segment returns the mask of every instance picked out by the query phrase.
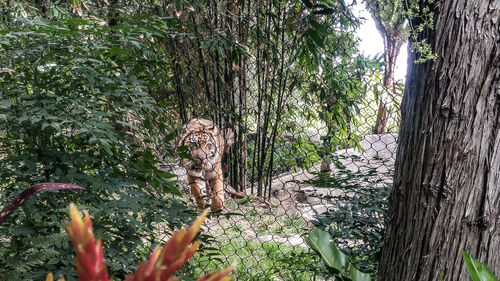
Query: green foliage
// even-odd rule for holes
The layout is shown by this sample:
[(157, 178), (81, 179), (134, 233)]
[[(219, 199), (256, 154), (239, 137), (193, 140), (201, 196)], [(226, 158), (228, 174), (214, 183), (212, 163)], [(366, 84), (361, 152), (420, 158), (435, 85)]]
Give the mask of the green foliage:
[[(220, 240), (214, 241), (213, 246), (209, 250), (210, 255), (197, 255), (193, 259), (186, 267), (187, 272), (183, 275), (199, 276), (202, 272), (212, 271), (235, 263), (236, 267), (232, 272), (241, 280), (267, 281), (276, 280), (292, 281), (305, 280), (313, 280), (314, 276), (324, 275), (321, 271), (325, 269), (318, 265), (320, 261), (317, 255), (312, 252), (305, 249), (290, 246), (283, 243), (267, 242), (261, 242), (258, 238), (254, 239), (243, 237), (238, 230), (233, 230), (226, 234), (232, 236)], [(227, 261), (217, 257), (218, 256), (227, 257)], [(190, 280), (188, 277), (184, 280)]]
[(411, 48), (412, 51), (417, 53), (420, 55), (418, 59), (415, 60), (415, 63), (423, 63), (429, 61), (434, 61), (438, 58), (437, 54), (433, 52), (432, 47), (425, 39), (424, 39), (420, 41), (416, 41), (412, 43)]
[(466, 251), (462, 251), (462, 254), (468, 271), (472, 280), (475, 281), (498, 281), (498, 279), (493, 273), (487, 266), (476, 259), (470, 256)]
[(329, 233), (315, 228), (308, 236), (306, 239), (307, 244), (318, 253), (328, 268), (339, 280), (350, 281), (371, 281), (370, 275), (357, 270), (348, 260), (347, 256), (343, 252), (338, 249)]
[(152, 19), (138, 15), (119, 25), (112, 27), (84, 18), (62, 17), (56, 22), (33, 18), (11, 18), (8, 28), (0, 30), (1, 70), (0, 75), (0, 156), (2, 160), (0, 192), (1, 206), (32, 184), (40, 182), (71, 182), (87, 188), (85, 192), (65, 191), (55, 193), (49, 192), (35, 196), (14, 213), (0, 228), (1, 243), (0, 252), (0, 275), (8, 280), (29, 280), (40, 279), (49, 271), (66, 275), (67, 280), (74, 280), (72, 253), (69, 243), (62, 240), (67, 201), (77, 202), (95, 215), (95, 233), (105, 241), (110, 271), (117, 277), (123, 277), (146, 256), (154, 245), (160, 242), (153, 233), (158, 223), (165, 223), (172, 230), (195, 214), (167, 194), (178, 192), (168, 178), (172, 176), (157, 169), (152, 143), (160, 135), (167, 143), (172, 138), (161, 124), (162, 110), (146, 89), (155, 88), (156, 82), (149, 72), (161, 66), (150, 44), (169, 34), (169, 19)]
[(389, 89), (383, 85), (383, 74), (377, 72), (369, 76), (372, 83), (369, 87), (370, 90), (363, 96), (363, 100), (360, 105), (361, 109), (359, 115), (356, 119), (361, 121), (355, 124), (356, 128), (355, 129), (359, 135), (367, 135), (372, 134), (376, 125), (378, 103), (382, 101), (385, 106), (386, 114), (386, 132), (390, 132), (395, 133), (399, 132), (399, 128), (401, 121), (401, 114), (400, 105), (404, 91), (405, 85), (401, 80), (393, 82), (394, 91)]
[[(161, 145), (174, 139), (170, 129), (192, 115), (209, 117), (220, 123), (237, 124), (239, 136), (255, 129), (258, 116), (266, 116), (257, 129), (267, 126), (268, 130), (259, 132), (268, 142), (248, 145), (249, 172), (256, 165), (250, 155), (266, 150), (263, 169), (277, 174), (297, 167), (308, 168), (328, 152), (302, 135), (289, 144), (278, 140), (284, 133), (302, 130), (297, 124), (326, 124), (330, 147), (352, 147), (358, 138), (350, 133), (359, 113), (358, 105), (367, 89), (362, 77), (374, 64), (356, 54), (356, 40), (353, 34), (358, 23), (343, 2), (322, 1), (313, 5), (310, 1), (250, 1), (250, 7), (241, 7), (239, 15), (229, 13), (223, 2), (189, 1), (111, 1), (111, 5), (88, 1), (78, 1), (82, 5), (48, 1), (12, 2), (12, 10), (3, 17), (0, 35), (1, 68), (0, 75), (0, 157), (1, 198), (12, 198), (29, 185), (42, 181), (72, 182), (87, 187), (85, 192), (62, 192), (42, 194), (30, 200), (0, 228), (0, 275), (25, 280), (40, 278), (47, 271), (74, 275), (69, 258), (69, 244), (59, 240), (65, 203), (75, 201), (95, 215), (96, 234), (102, 237), (109, 254), (109, 268), (118, 277), (122, 277), (160, 241), (151, 234), (156, 227), (174, 228), (193, 215), (180, 203), (167, 195), (178, 192), (167, 179), (171, 176), (156, 169), (158, 155), (174, 159), (169, 148)], [(279, 137), (274, 147), (270, 146), (272, 135)]]
[(429, 61), (433, 61), (437, 59), (437, 54), (435, 54), (430, 43), (421, 38), (424, 31), (433, 30), (435, 22), (435, 12), (437, 9), (437, 4), (435, 0), (431, 0), (421, 3), (417, 0), (411, 0), (406, 3), (406, 13), (410, 23), (410, 35), (413, 40), (411, 45), (411, 49), (418, 54), (418, 58), (415, 61), (415, 63), (423, 63)]
[(411, 46), (411, 50), (419, 55), (414, 63), (423, 63), (427, 61), (434, 61), (438, 56), (433, 52), (432, 47), (426, 40), (418, 37), (426, 30), (432, 30), (434, 26), (434, 10), (436, 6), (435, 0), (426, 1), (423, 3), (417, 0), (404, 1), (398, 0), (367, 0), (366, 4), (374, 19), (378, 30), (382, 33), (387, 46), (389, 42), (395, 43), (400, 45), (407, 40), (410, 35), (413, 40)]
[[(309, 137), (305, 136), (299, 136), (297, 139), (290, 142), (285, 141), (281, 138), (276, 139), (276, 142), (273, 159), (272, 174), (273, 176), (299, 168), (308, 168), (321, 161), (321, 145), (310, 141)], [(252, 156), (255, 146), (250, 142), (248, 146), (248, 165), (250, 171), (254, 165)], [(269, 158), (265, 163), (267, 167), (270, 163)]]
[[(377, 171), (373, 168), (362, 166), (356, 171), (352, 171), (345, 167), (340, 158), (332, 157), (332, 161), (337, 169), (333, 175), (320, 174), (318, 179), (306, 182), (317, 187), (333, 189), (342, 191), (336, 195), (315, 195), (332, 205), (327, 211), (316, 216), (315, 226), (330, 233), (343, 252), (353, 258), (352, 263), (358, 268), (375, 276), (377, 271), (380, 251), (385, 227), (384, 220), (388, 205), (387, 200), (390, 190), (390, 186), (384, 183)], [(344, 161), (350, 163), (355, 159), (345, 158)], [(386, 176), (392, 176), (390, 170)]]
[[(298, 116), (308, 121), (303, 123), (311, 123), (320, 121), (326, 125), (326, 135), (330, 137), (329, 145), (341, 147), (352, 146), (356, 143), (356, 136), (352, 134), (351, 125), (356, 123), (359, 112), (359, 104), (367, 89), (364, 77), (370, 70), (379, 66), (373, 60), (360, 56), (357, 52), (357, 41), (353, 35), (360, 23), (343, 1), (337, 2), (323, 1), (319, 4), (312, 5), (308, 0), (303, 2), (311, 14), (304, 19), (307, 28), (304, 32), (304, 40), (298, 42), (299, 65), (304, 65), (307, 71), (305, 75), (301, 74), (298, 79), (291, 84), (300, 90), (300, 97), (296, 97), (295, 105), (289, 105), (289, 109), (293, 108), (290, 119), (296, 122)], [(298, 128), (302, 130), (309, 128)]]

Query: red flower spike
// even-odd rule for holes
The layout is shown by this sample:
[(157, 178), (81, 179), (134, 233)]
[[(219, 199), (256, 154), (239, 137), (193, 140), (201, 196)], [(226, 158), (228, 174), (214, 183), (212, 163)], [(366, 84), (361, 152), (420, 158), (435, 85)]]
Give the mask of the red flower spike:
[(230, 267), (220, 271), (210, 273), (207, 275), (198, 279), (197, 281), (228, 281), (232, 280), (232, 276), (228, 276), (229, 272), (233, 269), (234, 269), (234, 266), (230, 266)]
[[(172, 275), (181, 267), (194, 255), (199, 246), (199, 242), (192, 243), (209, 211), (205, 210), (187, 230), (181, 230), (174, 232), (172, 236), (162, 248), (156, 248), (152, 253), (148, 262), (144, 261), (139, 266), (134, 275), (126, 277), (125, 281), (177, 281), (181, 279), (173, 276)], [(71, 223), (66, 224), (66, 228), (76, 253), (75, 260), (76, 269), (80, 281), (109, 281), (103, 254), (103, 249), (101, 240), (95, 240), (90, 216), (86, 213), (83, 219), (75, 206), (71, 203), (70, 208)], [(229, 281), (233, 278), (227, 275), (234, 267), (229, 267), (227, 269), (209, 274), (197, 280), (199, 281)], [(49, 273), (46, 278), (46, 281), (53, 281), (53, 275)]]
[(186, 232), (185, 236), (183, 238), (182, 244), (180, 245), (181, 249), (185, 248), (194, 238), (197, 234), (209, 212), (209, 209), (206, 209), (193, 223), (188, 229)]
[(162, 273), (160, 281), (161, 280), (168, 280), (165, 278), (169, 277), (179, 269), (194, 255), (198, 248), (199, 244), (199, 242), (194, 242), (192, 246), (186, 249), (182, 252), (177, 255), (177, 259), (173, 260), (168, 266)]
[(191, 243), (198, 232), (204, 220), (208, 214), (209, 210), (207, 209), (199, 216), (188, 230), (180, 230), (175, 232), (162, 248), (161, 251), (159, 249), (155, 249), (151, 255), (148, 262), (143, 262), (136, 271), (133, 276), (128, 276), (125, 281), (174, 281), (179, 279), (171, 276), (185, 264), (194, 254), (198, 248), (199, 242)]
[(96, 242), (94, 236), (92, 224), (90, 217), (87, 212), (83, 220), (77, 208), (72, 203), (70, 206), (70, 211), (71, 223), (66, 224), (66, 229), (70, 237), (70, 239), (76, 252), (75, 261), (76, 270), (80, 281), (108, 281), (108, 275), (104, 259), (102, 243), (100, 239)]

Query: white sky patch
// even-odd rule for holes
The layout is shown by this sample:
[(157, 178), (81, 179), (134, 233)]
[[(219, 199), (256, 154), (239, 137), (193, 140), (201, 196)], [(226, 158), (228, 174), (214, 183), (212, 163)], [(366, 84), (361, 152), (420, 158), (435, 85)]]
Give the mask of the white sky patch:
[[(360, 52), (367, 56), (372, 57), (377, 55), (382, 54), (384, 50), (384, 46), (382, 37), (378, 31), (372, 18), (370, 14), (366, 9), (363, 3), (358, 3), (354, 8), (353, 12), (356, 16), (365, 18), (365, 19), (358, 31), (357, 35), (361, 39), (360, 46)], [(406, 76), (407, 64), (407, 44), (405, 43), (401, 48), (400, 52), (396, 61), (396, 66), (394, 75), (396, 80), (404, 80)]]

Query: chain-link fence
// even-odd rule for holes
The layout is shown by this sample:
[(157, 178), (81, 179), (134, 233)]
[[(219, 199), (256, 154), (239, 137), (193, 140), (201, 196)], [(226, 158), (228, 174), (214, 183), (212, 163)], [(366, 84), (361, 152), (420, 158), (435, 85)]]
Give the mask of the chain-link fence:
[[(236, 280), (333, 280), (317, 255), (304, 240), (314, 227), (329, 231), (341, 249), (355, 259), (356, 266), (365, 272), (374, 273), (383, 231), (383, 218), (386, 208), (386, 199), (391, 185), (397, 144), (398, 115), (396, 110), (388, 114), (388, 132), (381, 134), (373, 134), (378, 108), (377, 100), (364, 97), (356, 105), (359, 111), (348, 121), (346, 135), (328, 134), (328, 123), (321, 120), (309, 120), (298, 117), (287, 121), (295, 129), (278, 131), (271, 139), (259, 174), (258, 157), (262, 157), (262, 151), (257, 154), (258, 146), (262, 144), (262, 131), (255, 127), (255, 121), (249, 123), (244, 144), (237, 141), (226, 155), (220, 169), (204, 166), (213, 161), (211, 147), (218, 147), (218, 156), (223, 150), (223, 144), (217, 144), (217, 137), (222, 138), (227, 135), (216, 125), (204, 124), (192, 125), (182, 131), (179, 144), (188, 147), (189, 160), (184, 160), (185, 167), (176, 163), (166, 164), (163, 168), (178, 175), (180, 186), (186, 194), (191, 194), (191, 204), (195, 206), (201, 202), (209, 208), (218, 197), (214, 183), (214, 176), (223, 182), (225, 192), (222, 211), (207, 222), (204, 229), (208, 243), (200, 256), (191, 263), (194, 275), (215, 270), (234, 263)], [(246, 168), (243, 172), (246, 182), (231, 181), (232, 154), (246, 147)], [(289, 97), (283, 106), (291, 104), (300, 104), (300, 100)], [(318, 108), (296, 107), (314, 112)]]
[[(214, 128), (208, 124), (191, 125), (179, 132), (180, 144), (188, 147), (189, 160), (184, 161), (188, 171), (176, 163), (166, 164), (164, 168), (179, 175), (180, 186), (198, 208), (205, 203), (215, 209), (224, 204), (220, 215), (213, 217), (205, 226), (209, 247), (191, 264), (195, 273), (210, 271), (236, 263), (235, 275), (238, 280), (327, 280), (329, 275), (321, 261), (304, 240), (314, 227), (328, 231), (342, 250), (351, 256), (355, 265), (364, 272), (374, 273), (383, 231), (383, 218), (386, 208), (386, 199), (392, 180), (399, 123), (402, 85), (392, 81), (392, 74), (380, 68), (380, 61), (359, 55), (354, 34), (359, 23), (351, 12), (352, 6), (334, 5), (311, 5), (292, 1), (242, 2), (237, 7), (229, 0), (226, 6), (216, 3), (203, 7), (197, 15), (184, 14), (185, 22), (210, 27), (197, 29), (193, 38), (172, 41), (177, 81), (178, 116), (185, 124), (194, 117), (214, 121)], [(216, 139), (226, 137), (225, 129), (232, 129), (234, 143), (223, 156), (220, 169), (211, 165), (214, 143), (220, 153), (225, 149)], [(220, 198), (214, 178), (224, 182), (225, 199)], [(198, 132), (210, 133), (208, 137)], [(387, 58), (394, 64), (394, 57)]]
[[(351, 256), (353, 264), (365, 272), (374, 273), (382, 236), (387, 193), (391, 185), (400, 119), (399, 107), (403, 85), (393, 81), (394, 62), (402, 38), (385, 38), (388, 51), (379, 58), (369, 58), (360, 54), (356, 34), (361, 20), (351, 12), (355, 3), (304, 0), (298, 1), (191, 1), (114, 1), (104, 4), (83, 2), (99, 11), (98, 18), (91, 16), (86, 24), (78, 19), (72, 24), (82, 30), (108, 25), (108, 29), (98, 29), (70, 40), (75, 46), (82, 40), (84, 48), (67, 47), (68, 70), (82, 62), (87, 67), (81, 76), (53, 78), (54, 73), (71, 74), (63, 67), (52, 73), (52, 59), (39, 66), (35, 72), (45, 73), (48, 81), (61, 81), (45, 89), (44, 82), (36, 82), (57, 105), (60, 101), (57, 89), (67, 89), (68, 80), (80, 85), (79, 91), (69, 90), (63, 107), (54, 106), (52, 119), (66, 125), (71, 116), (83, 116), (74, 123), (82, 127), (61, 130), (60, 126), (51, 121), (40, 126), (40, 132), (53, 126), (55, 136), (72, 137), (76, 145), (66, 145), (67, 139), (59, 140), (69, 149), (80, 145), (80, 134), (88, 133), (88, 146), (103, 149), (89, 155), (108, 155), (116, 164), (102, 160), (103, 170), (123, 171), (123, 179), (110, 180), (106, 172), (103, 180), (87, 183), (94, 187), (116, 183), (116, 191), (105, 198), (127, 203), (137, 200), (134, 211), (139, 214), (133, 219), (128, 218), (132, 208), (124, 206), (120, 215), (108, 212), (128, 223), (138, 221), (156, 211), (159, 196), (149, 194), (140, 203), (134, 193), (127, 194), (126, 202), (117, 195), (126, 190), (121, 184), (132, 178), (113, 149), (123, 153), (127, 163), (138, 161), (128, 147), (121, 149), (121, 137), (131, 134), (130, 147), (145, 149), (138, 167), (128, 167), (133, 171), (151, 173), (155, 156), (164, 160), (161, 168), (174, 174), (182, 194), (171, 195), (182, 200), (193, 209), (211, 207), (214, 213), (204, 226), (203, 247), (187, 269), (194, 277), (235, 263), (234, 276), (239, 280), (329, 280), (329, 272), (305, 239), (314, 227), (328, 231), (342, 250)], [(85, 97), (90, 91), (100, 108), (70, 112), (64, 118), (56, 116), (61, 108), (72, 109), (80, 92), (82, 108), (95, 102)], [(373, 9), (374, 15), (399, 13), (393, 4), (390, 11), (384, 11), (384, 1), (366, 1), (364, 5)], [(180, 223), (173, 212), (153, 221), (174, 222), (162, 233), (167, 235)], [(183, 164), (169, 149), (172, 132), (178, 132), (175, 145)], [(142, 191), (150, 191), (152, 180), (130, 183)], [(89, 117), (96, 116), (110, 122), (104, 126), (96, 121), (95, 128), (88, 128)], [(92, 180), (98, 169), (91, 164), (82, 174)], [(56, 39), (47, 39), (46, 46), (65, 46), (67, 41)], [(36, 152), (39, 147), (29, 132), (24, 136)], [(46, 180), (51, 169), (55, 175), (67, 168), (63, 162), (60, 169), (46, 168)], [(166, 185), (163, 178), (152, 189), (159, 193)], [(113, 270), (125, 275), (130, 268), (116, 266)], [(74, 49), (80, 52), (81, 62), (72, 58)], [(138, 248), (130, 257), (137, 258), (145, 251)], [(124, 258), (116, 257), (116, 264), (128, 265)], [(104, 69), (96, 81), (94, 69)], [(54, 145), (54, 158), (59, 157), (59, 146)], [(59, 177), (64, 180), (78, 178), (70, 174)], [(57, 18), (40, 9), (46, 18)], [(72, 8), (75, 12), (81, 1), (76, 1)], [(149, 208), (147, 214), (141, 212), (146, 203)], [(102, 45), (93, 45), (100, 35)], [(151, 238), (146, 244), (156, 244), (156, 238)], [(102, 93), (114, 93), (105, 100)], [(131, 231), (130, 237), (140, 236), (136, 231)], [(105, 56), (107, 63), (97, 64)], [(24, 66), (24, 59), (14, 62)], [(25, 82), (31, 84), (31, 73)], [(96, 52), (85, 53), (88, 47)], [(49, 30), (51, 36), (60, 32)], [(152, 223), (137, 229), (147, 229)], [(118, 133), (110, 137), (108, 131)]]
[[(383, 230), (383, 219), (386, 208), (386, 200), (392, 181), (400, 113), (399, 108), (403, 85), (392, 81), (392, 74), (382, 71), (379, 61), (359, 55), (354, 34), (359, 23), (347, 7), (341, 5), (323, 6), (305, 6), (300, 2), (266, 2), (266, 6), (247, 1), (235, 9), (229, 1), (227, 7), (215, 3), (201, 10), (201, 14), (184, 20), (212, 28), (196, 30), (195, 39), (178, 40), (172, 44), (178, 69), (178, 116), (185, 124), (192, 118), (201, 118), (215, 122), (213, 127), (207, 123), (188, 126), (179, 133), (180, 145), (186, 146), (190, 159), (184, 161), (185, 166), (170, 163), (164, 168), (179, 175), (180, 185), (186, 194), (191, 194), (192, 206), (206, 204), (216, 210), (223, 204), (222, 211), (205, 225), (207, 248), (191, 263), (195, 275), (236, 263), (234, 274), (238, 280), (328, 280), (329, 273), (318, 256), (304, 240), (314, 227), (327, 231), (334, 237), (337, 244), (360, 270), (375, 274)], [(232, 130), (234, 143), (223, 156), (220, 169), (209, 164), (218, 161), (211, 150), (218, 146), (217, 154), (225, 150), (217, 138), (228, 138), (227, 129)], [(221, 197), (215, 178), (224, 183), (225, 199)], [(323, 16), (328, 12), (340, 17)], [(352, 21), (342, 21), (343, 16)]]

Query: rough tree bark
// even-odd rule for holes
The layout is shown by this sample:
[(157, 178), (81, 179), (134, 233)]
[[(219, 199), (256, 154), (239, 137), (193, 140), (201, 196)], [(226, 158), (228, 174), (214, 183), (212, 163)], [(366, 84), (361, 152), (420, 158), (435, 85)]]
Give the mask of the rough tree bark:
[[(379, 271), (379, 280), (387, 281), (438, 280), (438, 271), (448, 281), (469, 280), (460, 250), (465, 250), (489, 266), (496, 275), (500, 276), (500, 117), (500, 0), (443, 0), (434, 2), (435, 20), (434, 29), (423, 32), (418, 40), (427, 39), (438, 56), (437, 61), (410, 65), (402, 107), (403, 121), (399, 139), (394, 186), (390, 196), (388, 223)], [(421, 6), (427, 4), (425, 0), (419, 0)], [(410, 64), (414, 59), (413, 53), (409, 58)]]

